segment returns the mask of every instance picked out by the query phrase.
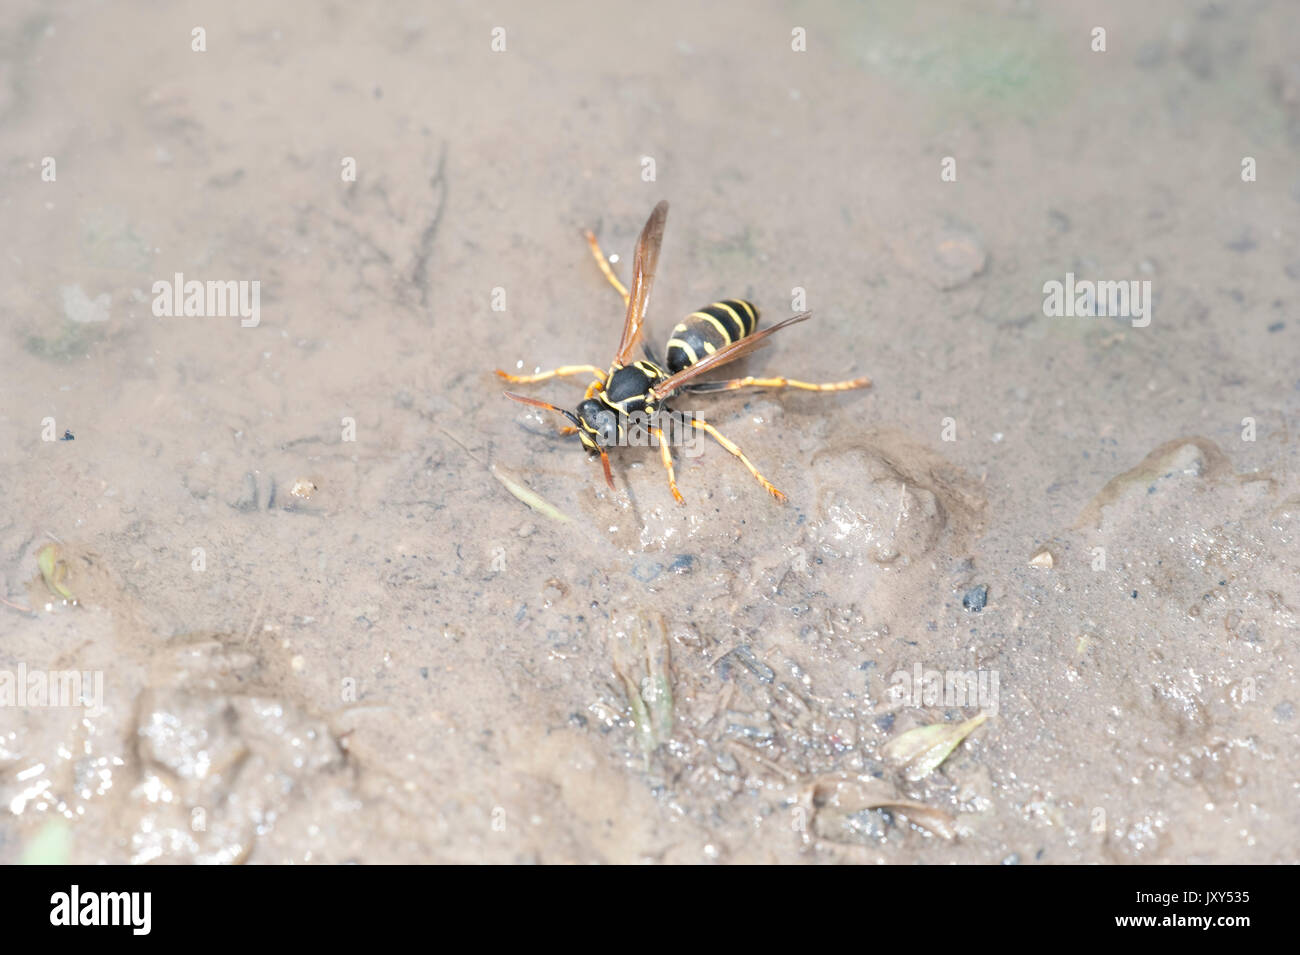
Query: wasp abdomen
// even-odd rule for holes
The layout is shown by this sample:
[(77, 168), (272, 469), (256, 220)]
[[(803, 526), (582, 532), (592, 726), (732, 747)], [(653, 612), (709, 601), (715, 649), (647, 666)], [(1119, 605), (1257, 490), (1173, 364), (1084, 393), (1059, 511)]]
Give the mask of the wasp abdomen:
[(751, 303), (743, 300), (722, 300), (692, 313), (674, 328), (667, 346), (666, 359), (669, 373), (674, 374), (692, 365), (716, 351), (753, 333), (757, 325), (758, 311)]

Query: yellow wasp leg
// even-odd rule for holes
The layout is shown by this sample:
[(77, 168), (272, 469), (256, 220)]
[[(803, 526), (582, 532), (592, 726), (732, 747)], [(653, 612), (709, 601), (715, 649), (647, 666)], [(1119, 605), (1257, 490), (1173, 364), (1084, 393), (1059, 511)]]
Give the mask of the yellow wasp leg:
[(562, 366), (553, 370), (530, 375), (514, 375), (498, 369), (495, 374), (512, 383), (531, 383), (546, 380), (554, 377), (569, 376), (587, 373), (593, 374), (601, 384), (605, 379), (605, 371), (593, 365), (573, 365), (569, 366)]
[(786, 387), (814, 391), (840, 391), (857, 389), (871, 386), (871, 379), (866, 377), (831, 383), (816, 384), (780, 377), (765, 378), (747, 377), (728, 381), (704, 382), (701, 391), (718, 391), (733, 390), (746, 387), (775, 388)]
[(729, 452), (740, 459), (749, 471), (778, 502), (785, 502), (786, 498), (784, 494), (763, 477), (738, 446), (724, 436), (713, 426), (699, 418), (691, 418), (691, 423), (695, 428), (703, 430), (711, 436)]
[(614, 287), (623, 298), (625, 307), (628, 305), (629, 293), (626, 287), (622, 284), (614, 273), (607, 258), (601, 249), (594, 234), (589, 230), (585, 230), (584, 234), (598, 265), (605, 277)]
[(650, 430), (659, 443), (662, 463), (667, 472), (670, 489), (677, 503), (681, 504), (685, 501), (678, 489), (675, 479), (675, 472), (670, 448), (668, 443), (665, 439), (661, 429), (656, 427), (651, 427)]

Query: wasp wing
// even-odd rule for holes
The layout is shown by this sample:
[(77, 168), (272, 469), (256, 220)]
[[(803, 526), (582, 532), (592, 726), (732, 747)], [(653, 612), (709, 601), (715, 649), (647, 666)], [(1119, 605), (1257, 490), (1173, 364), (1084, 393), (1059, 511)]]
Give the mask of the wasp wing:
[(766, 344), (765, 339), (783, 328), (810, 319), (812, 312), (804, 312), (782, 321), (771, 327), (755, 333), (714, 352), (703, 359), (671, 376), (658, 384), (652, 390), (655, 397), (661, 400), (682, 387), (698, 376), (737, 359), (753, 350)]
[(626, 365), (641, 338), (643, 325), (662, 243), (668, 208), (668, 201), (661, 201), (653, 210), (640, 235), (635, 251), (632, 281), (629, 289), (628, 308), (620, 344), (614, 360), (615, 364)]

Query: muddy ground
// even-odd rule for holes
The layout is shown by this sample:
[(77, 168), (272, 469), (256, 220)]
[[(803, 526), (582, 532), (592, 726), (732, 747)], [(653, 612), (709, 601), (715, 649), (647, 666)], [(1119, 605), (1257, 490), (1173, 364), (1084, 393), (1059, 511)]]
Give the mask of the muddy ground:
[[(1300, 28), (1288, 3), (954, 4), (566, 5), (66, 4), (13, 0), (0, 19), (0, 575), (0, 858), (122, 862), (1285, 862), (1299, 843), (1299, 417)], [(870, 375), (872, 389), (831, 395), (767, 391), (690, 398), (790, 499), (781, 507), (719, 446), (678, 457), (679, 507), (652, 448), (619, 451), (613, 493), (555, 416), (507, 402), (491, 370), (609, 362), (623, 309), (593, 263), (579, 230), (593, 228), (625, 280), (635, 235), (658, 200), (673, 204), (648, 324), (656, 345), (682, 315), (720, 296), (748, 296), (771, 322), (805, 306), (816, 314), (738, 367), (821, 382)], [(1081, 279), (1151, 282), (1150, 318), (1045, 316), (1044, 282)], [(155, 315), (154, 282), (259, 281), (260, 318)], [(936, 769), (893, 758), (905, 731), (987, 717)], [(87, 705), (56, 706), (13, 689), (75, 670), (86, 675)], [(585, 377), (516, 388), (572, 408)], [(533, 509), (506, 486), (513, 480), (568, 518)]]

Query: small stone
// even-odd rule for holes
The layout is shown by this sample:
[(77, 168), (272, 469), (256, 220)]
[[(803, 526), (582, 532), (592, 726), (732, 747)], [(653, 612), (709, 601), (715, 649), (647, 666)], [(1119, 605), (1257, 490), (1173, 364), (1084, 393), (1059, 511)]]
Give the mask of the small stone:
[(678, 554), (669, 567), (670, 571), (680, 574), (689, 573), (693, 570), (694, 556), (690, 554)]
[(1031, 566), (1042, 569), (1052, 569), (1054, 566), (1054, 558), (1051, 552), (1046, 548), (1042, 548), (1031, 557), (1029, 561)]
[(988, 587), (981, 584), (967, 590), (962, 599), (963, 607), (969, 611), (979, 612), (983, 610), (987, 603)]

